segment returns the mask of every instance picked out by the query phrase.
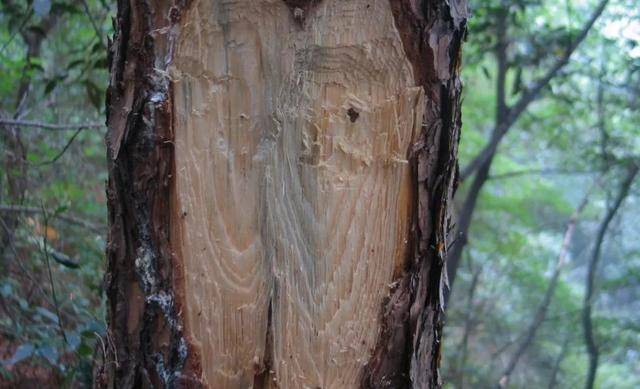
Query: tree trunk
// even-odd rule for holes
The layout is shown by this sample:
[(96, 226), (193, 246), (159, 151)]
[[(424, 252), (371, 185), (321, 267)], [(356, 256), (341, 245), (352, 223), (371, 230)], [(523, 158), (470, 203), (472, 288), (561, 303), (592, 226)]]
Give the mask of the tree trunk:
[(585, 292), (582, 311), (582, 322), (584, 338), (589, 361), (585, 385), (585, 389), (593, 389), (595, 382), (599, 359), (599, 349), (596, 341), (593, 327), (592, 310), (595, 285), (595, 279), (601, 255), (602, 246), (610, 223), (617, 213), (627, 196), (640, 169), (640, 165), (635, 161), (631, 161), (627, 169), (624, 179), (619, 186), (618, 191), (612, 204), (608, 208), (603, 218), (598, 227), (593, 250), (588, 265), (585, 283)]
[(450, 208), (457, 181), (457, 148), (460, 124), (460, 54), (467, 16), (465, 1), (361, 0), (128, 1), (120, 0), (111, 52), (111, 80), (108, 95), (109, 222), (108, 267), (105, 281), (108, 300), (108, 337), (105, 341), (106, 359), (95, 375), (99, 387), (332, 388), (424, 388), (441, 386), (438, 371), (442, 317), (441, 298), (447, 280), (444, 265), (451, 223)]

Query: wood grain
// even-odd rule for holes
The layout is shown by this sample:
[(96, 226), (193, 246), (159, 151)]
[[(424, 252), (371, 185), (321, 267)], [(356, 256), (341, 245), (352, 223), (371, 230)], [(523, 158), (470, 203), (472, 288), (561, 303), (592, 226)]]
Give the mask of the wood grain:
[(327, 0), (305, 11), (304, 23), (299, 23), (281, 0), (200, 0), (193, 3), (182, 23), (170, 73), (174, 90), (175, 194), (173, 244), (184, 266), (185, 331), (200, 354), (204, 385), (214, 388), (276, 387), (283, 388), (356, 388), (362, 368), (370, 358), (380, 332), (380, 314), (393, 282), (401, 272), (407, 255), (414, 199), (408, 160), (412, 142), (422, 124), (424, 95), (416, 85), (387, 1)]

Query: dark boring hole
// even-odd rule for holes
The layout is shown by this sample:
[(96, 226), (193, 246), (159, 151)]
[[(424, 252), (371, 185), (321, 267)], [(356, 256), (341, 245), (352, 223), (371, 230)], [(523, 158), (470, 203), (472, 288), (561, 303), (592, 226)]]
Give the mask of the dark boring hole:
[(359, 112), (358, 112), (353, 108), (349, 108), (347, 112), (348, 117), (349, 115), (350, 120), (352, 123), (356, 121), (357, 120), (359, 116)]

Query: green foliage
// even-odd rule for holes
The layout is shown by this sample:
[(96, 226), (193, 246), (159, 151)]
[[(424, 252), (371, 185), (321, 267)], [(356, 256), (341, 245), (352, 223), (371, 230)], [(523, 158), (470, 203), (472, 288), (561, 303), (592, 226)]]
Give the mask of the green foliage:
[[(599, 21), (565, 67), (519, 119), (501, 143), (491, 168), (489, 179), (481, 191), (461, 266), (446, 317), (444, 373), (448, 387), (459, 388), (461, 379), (466, 387), (496, 387), (506, 364), (522, 340), (549, 285), (570, 216), (595, 181), (586, 210), (580, 215), (566, 264), (541, 327), (511, 376), (509, 388), (545, 387), (560, 355), (556, 388), (583, 387), (588, 363), (582, 332), (581, 316), (586, 268), (592, 252), (597, 227), (628, 163), (640, 160), (639, 138), (640, 54), (636, 33), (640, 30), (640, 10), (631, 1), (612, 1)], [(495, 125), (497, 61), (495, 54), (497, 21), (502, 15), (508, 16), (506, 98), (510, 106), (561, 56), (595, 6), (596, 2), (506, 1), (471, 1), (473, 13), (468, 41), (465, 47), (463, 124), (459, 163), (464, 168), (485, 146)], [(606, 237), (602, 258), (596, 276), (594, 323), (601, 361), (596, 383), (599, 388), (640, 387), (639, 305), (637, 297), (640, 292), (640, 245), (637, 240), (638, 192), (636, 184)], [(470, 188), (466, 181), (456, 195), (461, 205)], [(475, 290), (470, 291), (473, 272), (482, 274)], [(467, 327), (468, 345), (462, 344)]]
[[(104, 259), (105, 206), (104, 183), (106, 177), (103, 140), (104, 128), (83, 130), (73, 138), (75, 130), (55, 131), (32, 127), (16, 128), (21, 146), (17, 146), (8, 135), (11, 128), (0, 125), (0, 146), (3, 164), (8, 164), (8, 157), (24, 151), (24, 175), (18, 166), (0, 170), (0, 204), (19, 205), (42, 211), (26, 213), (1, 213), (0, 233), (10, 231), (11, 243), (0, 242), (0, 342), (5, 350), (0, 357), (0, 386), (12, 386), (28, 379), (42, 382), (45, 386), (90, 387), (92, 362), (96, 352), (101, 352), (105, 331), (103, 299), (101, 288)], [(106, 37), (112, 33), (110, 17), (114, 11), (112, 3), (107, 1), (29, 0), (30, 1), (0, 1), (0, 118), (66, 124), (104, 121), (104, 98), (107, 79)], [(99, 233), (59, 217), (59, 215), (78, 218), (103, 230)], [(19, 191), (15, 189), (22, 177), (24, 185)], [(69, 266), (61, 258), (74, 262), (78, 266)], [(43, 366), (48, 373), (42, 374), (38, 368)]]

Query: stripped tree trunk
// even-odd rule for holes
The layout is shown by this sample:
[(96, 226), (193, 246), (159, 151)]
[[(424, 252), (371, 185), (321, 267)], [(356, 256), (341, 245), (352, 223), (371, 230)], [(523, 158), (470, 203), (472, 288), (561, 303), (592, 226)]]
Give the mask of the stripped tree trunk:
[(325, 388), (427, 388), (440, 386), (438, 370), (442, 321), (441, 294), (447, 279), (444, 263), (452, 221), (449, 211), (457, 180), (457, 148), (460, 124), (460, 53), (467, 15), (465, 0), (239, 0), (149, 1), (120, 0), (111, 52), (111, 80), (108, 95), (109, 220), (108, 269), (105, 282), (108, 300), (107, 358), (95, 375), (100, 387)]

